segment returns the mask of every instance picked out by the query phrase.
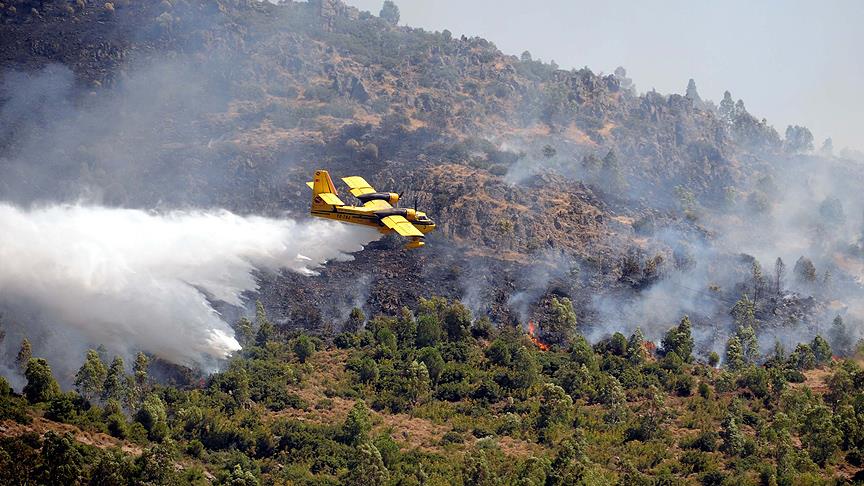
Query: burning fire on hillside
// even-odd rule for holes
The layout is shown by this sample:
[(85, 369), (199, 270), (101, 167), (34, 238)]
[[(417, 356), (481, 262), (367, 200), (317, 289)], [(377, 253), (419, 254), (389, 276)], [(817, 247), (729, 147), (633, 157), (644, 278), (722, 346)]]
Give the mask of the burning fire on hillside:
[(536, 326), (533, 321), (529, 321), (528, 326), (528, 336), (531, 341), (542, 351), (548, 351), (550, 346), (543, 342), (537, 337), (536, 332)]

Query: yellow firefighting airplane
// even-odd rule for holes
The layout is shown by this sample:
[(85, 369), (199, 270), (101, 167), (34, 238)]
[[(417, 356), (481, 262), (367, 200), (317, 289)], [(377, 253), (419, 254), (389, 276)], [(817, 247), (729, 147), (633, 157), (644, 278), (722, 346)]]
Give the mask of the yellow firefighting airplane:
[(362, 177), (356, 176), (346, 177), (342, 179), (348, 186), (351, 193), (361, 202), (363, 206), (348, 206), (338, 196), (335, 186), (326, 170), (316, 170), (313, 181), (306, 184), (313, 190), (311, 213), (314, 216), (373, 227), (386, 234), (394, 231), (400, 235), (409, 238), (406, 248), (412, 249), (424, 246), (423, 236), (435, 229), (435, 223), (423, 212), (415, 209), (393, 207), (399, 202), (399, 194), (377, 192)]

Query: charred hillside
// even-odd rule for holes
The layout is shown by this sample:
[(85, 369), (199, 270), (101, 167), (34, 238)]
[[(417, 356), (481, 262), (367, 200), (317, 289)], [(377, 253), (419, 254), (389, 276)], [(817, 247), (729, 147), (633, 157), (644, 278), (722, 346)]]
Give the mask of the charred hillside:
[[(684, 94), (638, 93), (622, 68), (611, 74), (562, 69), (532, 58), (501, 53), (490, 41), (401, 26), (332, 0), (274, 4), (263, 2), (180, 0), (173, 2), (116, 2), (112, 4), (6, 1), (2, 9), (3, 126), (0, 130), (0, 198), (20, 203), (81, 198), (130, 207), (222, 207), (242, 213), (304, 215), (309, 202), (304, 181), (320, 166), (339, 176), (361, 174), (380, 189), (405, 191), (404, 201), (416, 201), (440, 223), (425, 251), (405, 255), (392, 241), (375, 242), (353, 262), (333, 262), (317, 278), (261, 273), (261, 296), (276, 321), (288, 326), (339, 326), (353, 306), (391, 313), (423, 296), (437, 294), (474, 303), (472, 310), (513, 324), (547, 314), (554, 296), (571, 298), (580, 322), (602, 334), (614, 326), (666, 326), (688, 312), (710, 328), (731, 320), (728, 308), (744, 294), (754, 297), (777, 257), (813, 260), (818, 276), (777, 284), (758, 315), (765, 321), (777, 321), (776, 305), (790, 288), (808, 298), (827, 273), (838, 289), (818, 296), (827, 301), (861, 294), (853, 275), (861, 256), (854, 227), (864, 208), (850, 196), (863, 171), (854, 162), (809, 154), (813, 138), (804, 127), (790, 127), (783, 136), (728, 95), (717, 105), (701, 99), (693, 83)], [(663, 313), (642, 317), (646, 295), (676, 302)], [(807, 245), (784, 245), (805, 232)], [(802, 318), (824, 321), (812, 311)]]

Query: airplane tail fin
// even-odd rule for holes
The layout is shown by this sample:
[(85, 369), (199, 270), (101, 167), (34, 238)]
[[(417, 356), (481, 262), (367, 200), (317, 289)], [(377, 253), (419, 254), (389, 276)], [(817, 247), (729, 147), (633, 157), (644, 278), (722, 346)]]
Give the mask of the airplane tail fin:
[(340, 206), (345, 204), (338, 198), (337, 190), (330, 177), (328, 171), (324, 170), (316, 170), (314, 176), (313, 182), (306, 182), (313, 192), (312, 199), (312, 209), (332, 209), (333, 206)]

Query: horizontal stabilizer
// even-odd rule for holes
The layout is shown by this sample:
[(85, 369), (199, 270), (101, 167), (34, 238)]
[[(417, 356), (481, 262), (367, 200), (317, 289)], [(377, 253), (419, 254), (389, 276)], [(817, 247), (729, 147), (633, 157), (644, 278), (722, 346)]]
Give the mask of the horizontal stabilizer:
[(344, 206), (344, 203), (339, 197), (332, 193), (320, 193), (316, 195), (319, 197), (327, 204), (337, 206)]
[(414, 225), (402, 216), (394, 215), (380, 219), (388, 228), (392, 229), (402, 236), (411, 237), (417, 237), (421, 238), (425, 235), (417, 229)]
[(307, 184), (307, 185), (310, 189), (314, 189), (314, 183), (310, 181), (310, 182), (305, 183)]

